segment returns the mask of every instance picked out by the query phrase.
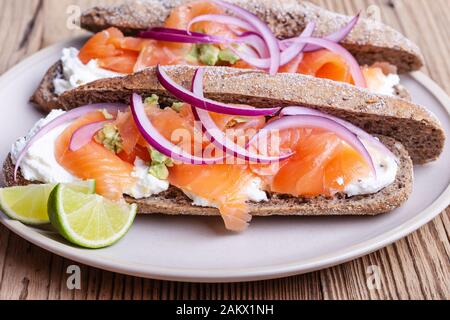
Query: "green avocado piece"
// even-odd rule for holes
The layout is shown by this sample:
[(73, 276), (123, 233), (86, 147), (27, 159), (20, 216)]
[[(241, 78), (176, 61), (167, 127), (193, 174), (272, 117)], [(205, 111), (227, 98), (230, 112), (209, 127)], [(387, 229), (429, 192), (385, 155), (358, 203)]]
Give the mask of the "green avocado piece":
[(219, 58), (220, 49), (213, 45), (209, 44), (204, 44), (206, 45), (201, 45), (199, 49), (199, 60), (203, 63), (207, 65), (214, 66), (218, 62)]
[(165, 164), (161, 163), (157, 163), (159, 164), (152, 164), (149, 169), (149, 173), (158, 179), (162, 180), (166, 180), (168, 178), (169, 172)]
[(171, 107), (174, 111), (179, 112), (180, 112), (181, 108), (184, 104), (183, 102), (173, 102)]
[(221, 50), (218, 56), (219, 60), (222, 61), (226, 62), (232, 65), (236, 63), (239, 59), (240, 60), (239, 56), (235, 55), (231, 50), (227, 49), (222, 49), (224, 50)]
[(118, 129), (114, 124), (108, 123), (103, 126), (103, 128), (98, 131), (94, 138), (95, 141), (103, 145), (107, 149), (115, 153), (119, 153), (123, 150), (122, 145), (123, 142)]
[(150, 95), (152, 96), (146, 98), (144, 101), (145, 104), (158, 104), (159, 102), (159, 96), (155, 94)]
[(199, 56), (199, 50), (198, 46), (194, 44), (189, 52), (186, 56), (185, 58), (188, 62), (196, 64), (198, 62)]

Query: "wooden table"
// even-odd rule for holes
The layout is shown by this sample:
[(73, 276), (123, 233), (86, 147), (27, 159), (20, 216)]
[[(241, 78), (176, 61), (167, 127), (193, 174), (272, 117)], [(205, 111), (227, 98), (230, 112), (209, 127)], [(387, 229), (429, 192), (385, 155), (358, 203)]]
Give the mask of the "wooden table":
[[(68, 290), (66, 286), (66, 268), (74, 262), (50, 253), (21, 239), (0, 225), (0, 299), (230, 299), (450, 299), (450, 207), (441, 215), (409, 236), (385, 248), (361, 258), (335, 267), (303, 275), (274, 280), (231, 284), (210, 284), (182, 283), (144, 279), (104, 271), (86, 266), (81, 266), (82, 276), (81, 290)], [(450, 0), (314, 0), (319, 4), (340, 12), (352, 14), (373, 4), (381, 8), (382, 20), (399, 30), (421, 46), (427, 63), (423, 71), (450, 93), (450, 30), (448, 26), (450, 11)], [(69, 30), (66, 26), (68, 6), (75, 4), (84, 9), (98, 3), (112, 3), (121, 1), (69, 0), (2, 0), (0, 4), (0, 74), (27, 56), (57, 41), (79, 34), (80, 30)], [(368, 290), (366, 283), (366, 270), (369, 265), (378, 265), (382, 269), (380, 290)]]

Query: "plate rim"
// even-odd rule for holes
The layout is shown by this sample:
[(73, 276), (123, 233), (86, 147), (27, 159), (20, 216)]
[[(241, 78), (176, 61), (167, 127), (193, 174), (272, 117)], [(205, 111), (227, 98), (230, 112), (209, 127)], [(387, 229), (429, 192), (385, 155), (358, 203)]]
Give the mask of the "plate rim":
[[(12, 232), (32, 243), (44, 249), (71, 260), (105, 270), (135, 276), (162, 280), (194, 282), (232, 282), (251, 281), (271, 279), (306, 273), (337, 265), (371, 253), (396, 241), (413, 232), (430, 221), (446, 208), (450, 202), (450, 184), (435, 201), (413, 218), (394, 228), (381, 234), (344, 249), (306, 260), (251, 268), (224, 269), (218, 268), (210, 269), (161, 267), (135, 262), (124, 262), (111, 257), (87, 256), (83, 254), (87, 249), (78, 248), (65, 243), (47, 237), (30, 227), (16, 221), (0, 217), (0, 222)], [(76, 38), (62, 41), (41, 50), (29, 56), (3, 74), (0, 78), (0, 86), (8, 81), (15, 73), (27, 68), (32, 62), (56, 50), (85, 37), (81, 36)], [(450, 98), (447, 94), (436, 82), (420, 71), (408, 74), (419, 83), (436, 98), (450, 117)]]

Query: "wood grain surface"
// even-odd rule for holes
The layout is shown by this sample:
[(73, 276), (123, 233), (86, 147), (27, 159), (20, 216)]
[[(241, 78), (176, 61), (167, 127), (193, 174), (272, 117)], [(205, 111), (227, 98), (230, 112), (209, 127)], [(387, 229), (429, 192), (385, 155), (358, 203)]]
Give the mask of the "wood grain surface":
[[(76, 263), (60, 257), (31, 244), (0, 226), (0, 299), (450, 299), (450, 208), (438, 217), (409, 236), (381, 250), (342, 265), (303, 275), (273, 280), (244, 283), (218, 284), (185, 283), (151, 280), (117, 274), (81, 265), (82, 284), (80, 290), (69, 290), (66, 285), (68, 266)], [(381, 17), (383, 21), (404, 33), (422, 48), (426, 61), (424, 72), (450, 93), (450, 30), (449, 26), (450, 0), (313, 0), (318, 4), (339, 12), (353, 14), (360, 10), (364, 12), (371, 4), (381, 8)], [(84, 9), (99, 3), (117, 3), (121, 1), (73, 0), (1, 0), (0, 5), (0, 75), (27, 56), (57, 41), (82, 33), (67, 27), (67, 21), (74, 4)], [(380, 266), (381, 274), (381, 287), (371, 291), (367, 285), (367, 268), (372, 265)]]

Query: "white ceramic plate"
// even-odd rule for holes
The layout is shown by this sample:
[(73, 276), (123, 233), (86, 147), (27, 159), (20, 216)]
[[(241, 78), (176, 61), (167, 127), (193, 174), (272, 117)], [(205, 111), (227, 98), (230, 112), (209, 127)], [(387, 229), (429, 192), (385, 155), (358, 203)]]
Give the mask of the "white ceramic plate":
[[(191, 217), (141, 216), (137, 218), (129, 233), (116, 245), (102, 250), (86, 250), (72, 246), (53, 232), (27, 226), (9, 219), (0, 212), (0, 221), (12, 231), (31, 242), (52, 252), (79, 262), (116, 272), (145, 277), (170, 280), (214, 282), (244, 281), (279, 277), (308, 272), (347, 261), (385, 246), (415, 230), (433, 218), (450, 204), (450, 148), (447, 142), (444, 152), (438, 161), (428, 165), (415, 168), (415, 187), (409, 201), (401, 208), (390, 213), (374, 217), (285, 217), (253, 218), (249, 230), (240, 234), (225, 233), (220, 217)], [(57, 60), (63, 47), (80, 44), (79, 39), (70, 43), (59, 43), (40, 52), (27, 59), (2, 76), (0, 80), (0, 158), (4, 159), (12, 142), (27, 131), (40, 116), (27, 101), (49, 66)], [(438, 86), (420, 72), (402, 78), (404, 84), (409, 88), (416, 102), (425, 105), (440, 118), (448, 136), (450, 132), (449, 98)]]

